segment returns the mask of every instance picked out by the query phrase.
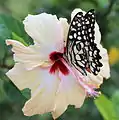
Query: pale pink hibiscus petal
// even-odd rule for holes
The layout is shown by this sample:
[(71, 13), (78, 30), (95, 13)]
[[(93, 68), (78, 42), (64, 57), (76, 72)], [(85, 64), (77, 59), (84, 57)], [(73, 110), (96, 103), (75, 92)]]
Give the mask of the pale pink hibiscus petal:
[(16, 86), (21, 90), (26, 89), (24, 88), (29, 88), (31, 91), (31, 98), (26, 102), (24, 107), (23, 110), (24, 114), (28, 116), (31, 116), (35, 114), (42, 114), (44, 113), (53, 111), (54, 105), (55, 95), (60, 81), (57, 76), (53, 75), (50, 74), (48, 70), (49, 69), (43, 69), (38, 67), (34, 69), (30, 70), (26, 70), (23, 66), (23, 64), (18, 63), (16, 64), (15, 64), (14, 68), (12, 68), (8, 73), (7, 71), (7, 75)]
[(43, 46), (45, 46), (45, 48), (49, 51), (46, 51), (50, 54), (53, 51), (59, 50), (58, 44), (63, 44), (63, 30), (62, 26), (60, 22), (55, 15), (53, 15), (45, 13), (42, 13), (38, 15), (28, 15), (23, 22), (25, 26), (25, 29), (28, 34), (29, 35), (34, 39), (35, 43), (35, 44), (39, 44)]
[(27, 69), (29, 70), (34, 68), (35, 67), (40, 66), (46, 64), (46, 65), (50, 65), (49, 61), (48, 63), (49, 56), (46, 54), (45, 53), (45, 48), (44, 48), (41, 46), (35, 45), (31, 45), (27, 47), (28, 46), (25, 46), (21, 43), (17, 41), (8, 39), (9, 40), (6, 40), (7, 45), (12, 45), (12, 50), (14, 53), (14, 58), (15, 62), (18, 62), (23, 63), (26, 68)]
[(59, 19), (61, 23), (63, 28), (64, 38), (63, 38), (65, 46), (66, 46), (67, 38), (69, 29), (69, 25), (66, 18), (61, 18)]
[(103, 82), (103, 77), (99, 74), (96, 76), (91, 73), (87, 73), (87, 76), (85, 77), (86, 81), (85, 82), (86, 84), (94, 86), (95, 88), (99, 88), (99, 87)]
[(55, 102), (54, 112), (53, 110), (52, 114), (54, 119), (56, 119), (58, 117), (67, 109), (68, 105), (75, 105), (76, 108), (80, 108), (82, 105), (86, 96), (86, 94), (85, 90), (77, 81), (70, 73), (68, 76), (64, 76), (63, 74), (59, 73), (59, 78), (60, 76), (61, 81), (59, 85), (59, 87), (57, 91)]

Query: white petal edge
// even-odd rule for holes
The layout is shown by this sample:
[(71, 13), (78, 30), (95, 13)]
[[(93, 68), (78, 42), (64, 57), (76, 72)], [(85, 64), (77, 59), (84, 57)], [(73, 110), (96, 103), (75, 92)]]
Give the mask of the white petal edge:
[(55, 50), (55, 51), (59, 49), (57, 46), (58, 46), (58, 44), (62, 42), (63, 44), (63, 30), (62, 26), (60, 22), (55, 15), (53, 15), (45, 13), (42, 13), (38, 15), (28, 15), (23, 22), (25, 27), (25, 29), (29, 36), (30, 36), (34, 39), (35, 43), (36, 44), (40, 44), (41, 46), (45, 46), (47, 48), (47, 52), (49, 52), (49, 53)]
[[(101, 39), (101, 35), (98, 24), (97, 23), (96, 21), (95, 23), (95, 43), (100, 43)], [(78, 12), (82, 12), (84, 16), (86, 13), (86, 12), (79, 8), (76, 8), (76, 10), (75, 8), (71, 14), (71, 21)]]
[(52, 113), (54, 119), (58, 118), (61, 114), (63, 114), (66, 109), (67, 109), (68, 105), (75, 105), (76, 108), (80, 108), (82, 105), (86, 96), (85, 89), (80, 86), (80, 84), (75, 80), (71, 74), (67, 76), (65, 76), (61, 74), (59, 75), (61, 80), (56, 96), (55, 103), (55, 107), (53, 112)]
[(7, 75), (16, 86), (21, 90), (25, 89), (23, 88), (27, 88), (31, 89), (31, 98), (26, 102), (24, 106), (23, 111), (26, 116), (31, 116), (37, 114), (42, 114), (44, 113), (53, 111), (54, 105), (55, 95), (60, 81), (59, 80), (57, 76), (49, 74), (49, 71), (47, 69), (43, 69), (39, 68), (39, 67), (32, 70), (26, 70), (23, 66), (22, 64), (17, 63), (11, 70), (6, 73)]
[(103, 65), (99, 74), (105, 78), (108, 79), (110, 76), (110, 71), (109, 60), (107, 50), (104, 48), (103, 48), (101, 44), (97, 44), (98, 49), (99, 47), (101, 57), (103, 58), (100, 60)]

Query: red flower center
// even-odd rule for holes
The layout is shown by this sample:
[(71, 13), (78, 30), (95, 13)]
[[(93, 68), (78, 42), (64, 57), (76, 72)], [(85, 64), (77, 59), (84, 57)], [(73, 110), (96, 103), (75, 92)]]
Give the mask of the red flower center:
[(60, 71), (61, 72), (65, 75), (68, 75), (69, 71), (68, 69), (64, 64), (61, 59), (65, 59), (63, 57), (63, 53), (57, 52), (56, 51), (52, 52), (49, 56), (50, 60), (54, 63), (53, 64), (50, 69), (50, 73), (55, 73), (56, 71)]

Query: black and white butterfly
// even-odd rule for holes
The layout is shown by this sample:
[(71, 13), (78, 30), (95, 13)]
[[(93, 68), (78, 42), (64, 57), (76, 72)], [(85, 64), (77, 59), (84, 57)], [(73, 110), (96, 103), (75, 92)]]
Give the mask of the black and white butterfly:
[(78, 12), (74, 17), (70, 25), (68, 34), (66, 46), (66, 50), (64, 56), (65, 58), (68, 62), (69, 63), (84, 75), (87, 75), (87, 72), (94, 73), (92, 74), (96, 75), (100, 72), (100, 68), (103, 66), (101, 62), (99, 61), (101, 60), (100, 51), (97, 47), (97, 44), (95, 42), (95, 19), (96, 19), (95, 15), (95, 11), (92, 9), (93, 10), (89, 10), (84, 16), (83, 12)]

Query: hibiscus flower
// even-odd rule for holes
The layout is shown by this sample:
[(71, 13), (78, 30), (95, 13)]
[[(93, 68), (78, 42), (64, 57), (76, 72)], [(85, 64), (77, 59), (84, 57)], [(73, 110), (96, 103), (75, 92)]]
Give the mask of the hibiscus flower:
[[(87, 72), (87, 75), (84, 75), (74, 68), (72, 69), (67, 63), (63, 57), (63, 54), (65, 50), (67, 38), (69, 27), (69, 25), (66, 18), (62, 18), (58, 19), (55, 15), (44, 13), (37, 15), (28, 15), (23, 22), (25, 29), (28, 34), (34, 41), (34, 45), (26, 46), (19, 42), (14, 40), (9, 40), (11, 39), (6, 40), (7, 45), (13, 45), (12, 51), (14, 52), (14, 56), (15, 64), (13, 68), (6, 73), (13, 83), (21, 90), (27, 88), (31, 89), (31, 97), (25, 104), (23, 108), (24, 115), (31, 116), (37, 114), (43, 114), (49, 112), (51, 112), (54, 119), (58, 117), (67, 109), (68, 105), (73, 105), (77, 108), (81, 107), (87, 95), (96, 97), (99, 93), (95, 91), (103, 82), (103, 78), (109, 78), (110, 72), (108, 61), (108, 57), (106, 49), (104, 49), (100, 43), (101, 37), (100, 31), (97, 23), (95, 23), (95, 41), (100, 52), (101, 58), (102, 56), (101, 63), (104, 65), (99, 69), (101, 69), (98, 75), (95, 75), (90, 72)], [(71, 21), (75, 15), (79, 12), (83, 12), (84, 15), (86, 13), (80, 9), (75, 9), (71, 15)]]

